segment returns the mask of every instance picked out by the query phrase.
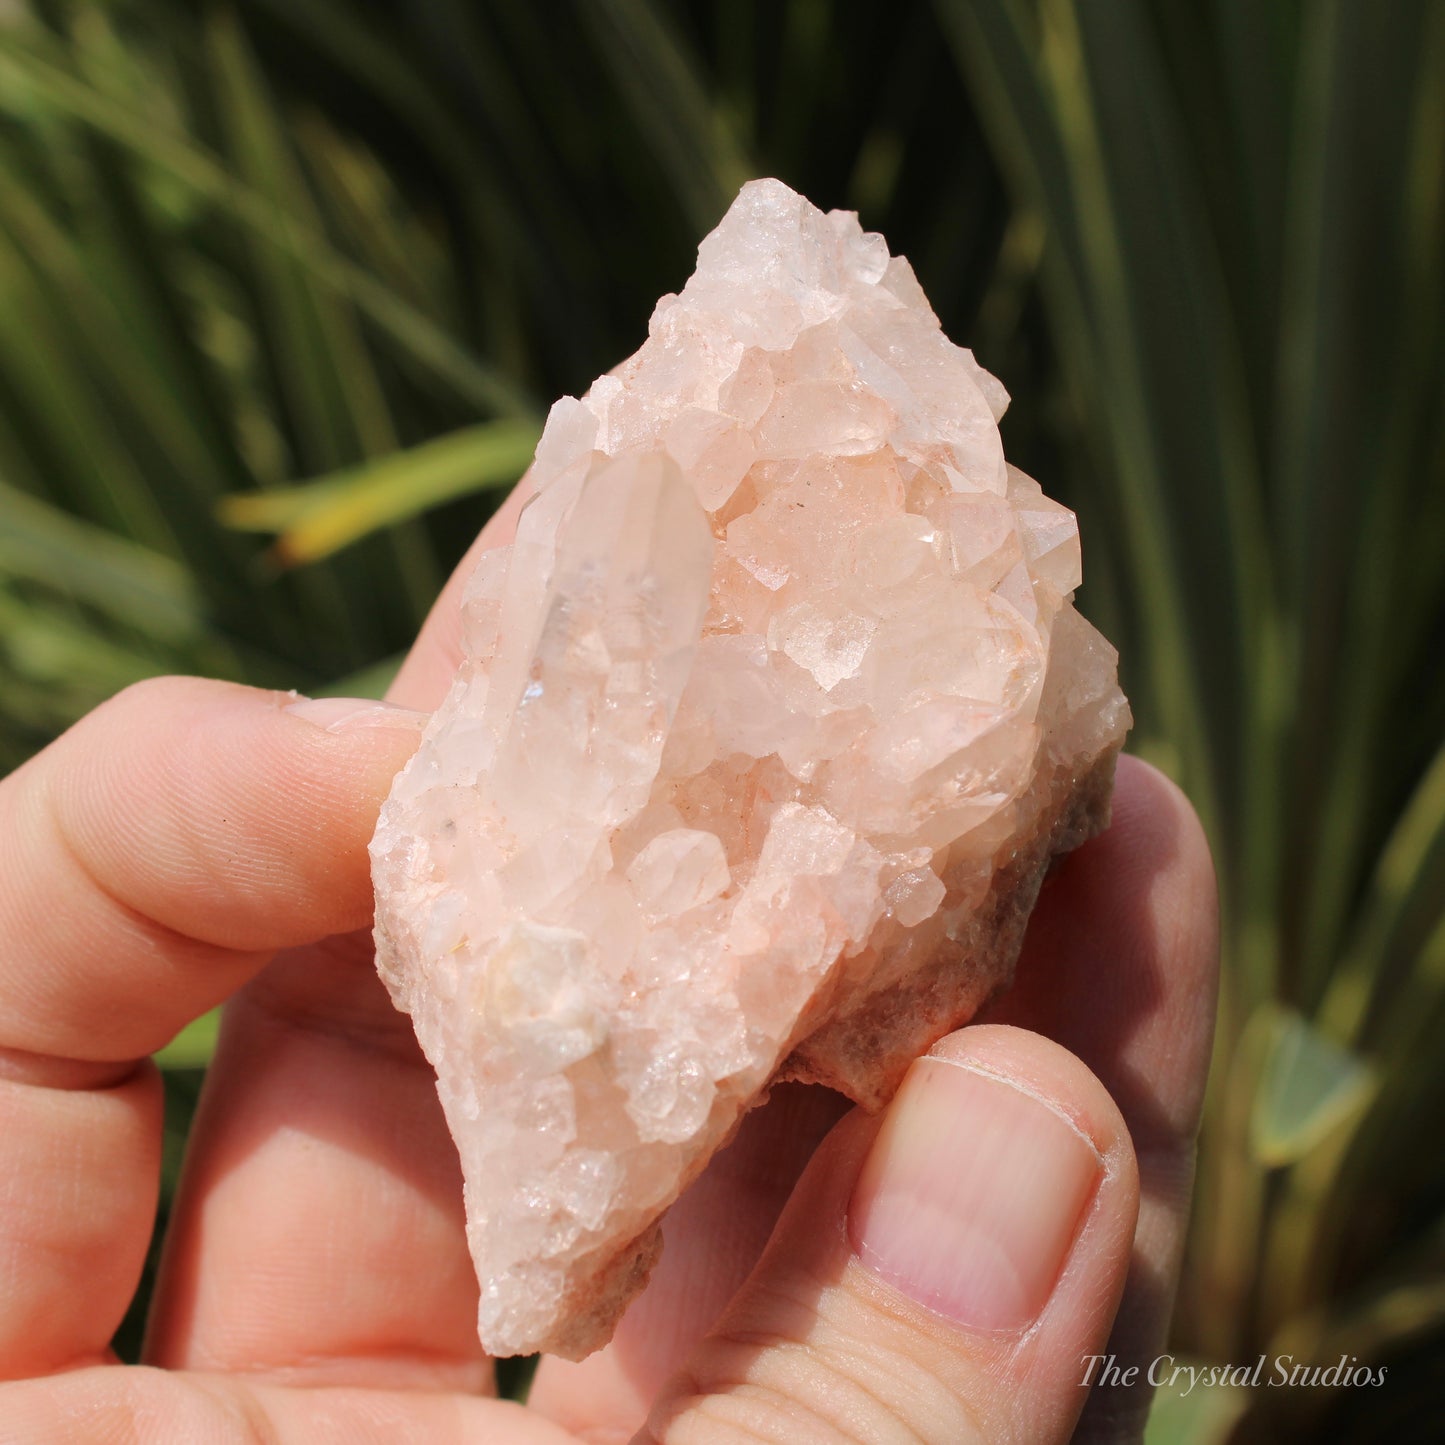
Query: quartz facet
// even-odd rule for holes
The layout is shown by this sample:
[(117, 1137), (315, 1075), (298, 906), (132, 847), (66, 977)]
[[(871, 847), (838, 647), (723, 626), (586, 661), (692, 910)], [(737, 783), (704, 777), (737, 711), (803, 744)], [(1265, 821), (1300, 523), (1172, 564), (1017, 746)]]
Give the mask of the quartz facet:
[(776, 180), (748, 183), (701, 251), (683, 293), (659, 301), (642, 348), (581, 398), (555, 404), (540, 442), (515, 543), (484, 556), (464, 596), (465, 661), (414, 758), (393, 786), (373, 842), (379, 970), (430, 1057), (465, 1175), (469, 1240), (481, 1285), (479, 1335), (493, 1355), (549, 1350), (577, 1358), (603, 1343), (657, 1254), (659, 1218), (775, 1080), (817, 1080), (878, 1108), (912, 1060), (1007, 982), (1045, 866), (1105, 823), (1115, 755), (1130, 721), (1111, 647), (1072, 607), (1081, 569), (1075, 518), (1005, 461), (997, 424), (1008, 399), (1000, 384), (944, 335), (909, 266), (847, 213), (824, 214)]

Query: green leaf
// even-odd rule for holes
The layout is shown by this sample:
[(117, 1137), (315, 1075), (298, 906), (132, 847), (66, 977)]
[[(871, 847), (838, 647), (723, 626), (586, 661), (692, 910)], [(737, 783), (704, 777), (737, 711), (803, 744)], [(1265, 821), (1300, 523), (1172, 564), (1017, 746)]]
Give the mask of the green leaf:
[(189, 1023), (163, 1048), (154, 1055), (157, 1065), (164, 1070), (175, 1070), (205, 1068), (211, 1062), (218, 1038), (222, 1009), (216, 1008)]
[(176, 560), (74, 517), (51, 505), (0, 484), (0, 508), (5, 524), (0, 530), (0, 576), (41, 583), (98, 608), (164, 645), (179, 646), (193, 643), (205, 629), (198, 591), (188, 570)]
[(1255, 1159), (1265, 1167), (1280, 1167), (1300, 1161), (1345, 1121), (1355, 1116), (1374, 1091), (1372, 1070), (1352, 1053), (1324, 1035), (1295, 1010), (1281, 1008), (1269, 1020), (1269, 1044), (1251, 1119), (1251, 1143)]
[(282, 491), (224, 499), (221, 517), (234, 528), (278, 532), (277, 556), (290, 566), (322, 558), (379, 528), (418, 515), (439, 504), (481, 490), (509, 485), (517, 480), (532, 458), (541, 429), (536, 422), (505, 420), (477, 425), (376, 461)]
[[(1247, 1386), (1225, 1384), (1197, 1385), (1186, 1393), (1186, 1378), (1174, 1387), (1162, 1386), (1155, 1392), (1144, 1435), (1144, 1445), (1222, 1445), (1231, 1438), (1234, 1427), (1250, 1405), (1251, 1393)], [(1208, 1368), (1203, 1362), (1182, 1360), (1178, 1362)]]
[(1401, 813), (1377, 861), (1369, 889), (1357, 913), (1357, 925), (1350, 946), (1337, 963), (1320, 1015), (1339, 1037), (1370, 1041), (1393, 1056), (1422, 1019), (1431, 1017), (1445, 990), (1445, 979), (1426, 970), (1421, 940), (1445, 913), (1445, 745), (1441, 746)]
[(384, 698), (405, 659), (405, 654), (395, 654), (356, 672), (311, 689), (311, 695), (319, 697)]

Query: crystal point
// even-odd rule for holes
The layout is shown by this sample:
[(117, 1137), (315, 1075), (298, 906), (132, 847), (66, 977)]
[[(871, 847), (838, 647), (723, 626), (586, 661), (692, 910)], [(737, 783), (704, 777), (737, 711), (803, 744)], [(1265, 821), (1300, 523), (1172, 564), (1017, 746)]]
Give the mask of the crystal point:
[(558, 401), (542, 434), (516, 542), (483, 558), (463, 599), (465, 657), (454, 685), (384, 807), (373, 845), (379, 970), (431, 1059), (465, 1174), (469, 1241), (481, 1284), (479, 1334), (494, 1355), (550, 1350), (577, 1358), (602, 1344), (658, 1254), (660, 1216), (776, 1080), (822, 1081), (871, 1108), (887, 1101), (909, 1062), (1008, 981), (1045, 866), (1105, 823), (1115, 755), (1130, 721), (1111, 648), (1072, 607), (1080, 567), (1074, 517), (1004, 461), (997, 423), (1008, 400), (1001, 385), (945, 337), (908, 265), (847, 213), (824, 214), (777, 181), (754, 181), (700, 248), (698, 269), (681, 294), (660, 301), (643, 348), (579, 399)]

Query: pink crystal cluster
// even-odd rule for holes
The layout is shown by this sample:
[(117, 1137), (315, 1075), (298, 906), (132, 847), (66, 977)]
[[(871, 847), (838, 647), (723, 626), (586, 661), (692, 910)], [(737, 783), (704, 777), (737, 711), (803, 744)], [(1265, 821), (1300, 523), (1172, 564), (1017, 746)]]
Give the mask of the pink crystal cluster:
[(1008, 400), (1001, 385), (944, 336), (909, 266), (847, 213), (824, 214), (776, 180), (750, 183), (700, 250), (696, 275), (656, 307), (643, 348), (587, 394), (553, 406), (530, 476), (536, 490), (512, 544), (483, 557), (464, 600), (466, 662), (384, 809), (373, 845), (380, 971), (430, 1057), (464, 1168), (469, 1238), (481, 1284), (480, 1337), (498, 1355), (546, 1348), (577, 1357), (602, 1343), (657, 1252), (657, 1219), (777, 1077), (820, 1079), (873, 1106), (889, 1095), (907, 1061), (975, 1009), (1011, 972), (1024, 920), (1048, 859), (1103, 823), (1114, 754), (1129, 723), (1111, 649), (1070, 604), (1081, 566), (1074, 518), (1004, 460), (997, 422)]

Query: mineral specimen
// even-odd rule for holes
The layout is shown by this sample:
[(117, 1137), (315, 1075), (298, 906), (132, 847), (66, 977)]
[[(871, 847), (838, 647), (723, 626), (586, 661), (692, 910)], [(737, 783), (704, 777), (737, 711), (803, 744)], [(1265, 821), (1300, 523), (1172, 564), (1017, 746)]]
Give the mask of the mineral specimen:
[(1071, 605), (1081, 568), (1074, 517), (1004, 460), (997, 422), (1008, 400), (1001, 385), (944, 336), (909, 266), (847, 213), (824, 214), (776, 180), (749, 183), (701, 251), (683, 293), (662, 298), (639, 353), (549, 414), (514, 545), (484, 555), (464, 599), (466, 662), (385, 806), (373, 844), (379, 969), (430, 1058), (464, 1168), (469, 1240), (481, 1285), (479, 1335), (493, 1354), (550, 1350), (576, 1359), (603, 1343), (657, 1256), (661, 1215), (776, 1080), (818, 1080), (873, 1108), (886, 1102), (909, 1062), (1007, 981), (1047, 861), (1104, 824), (1117, 749), (1130, 721), (1111, 648)]

